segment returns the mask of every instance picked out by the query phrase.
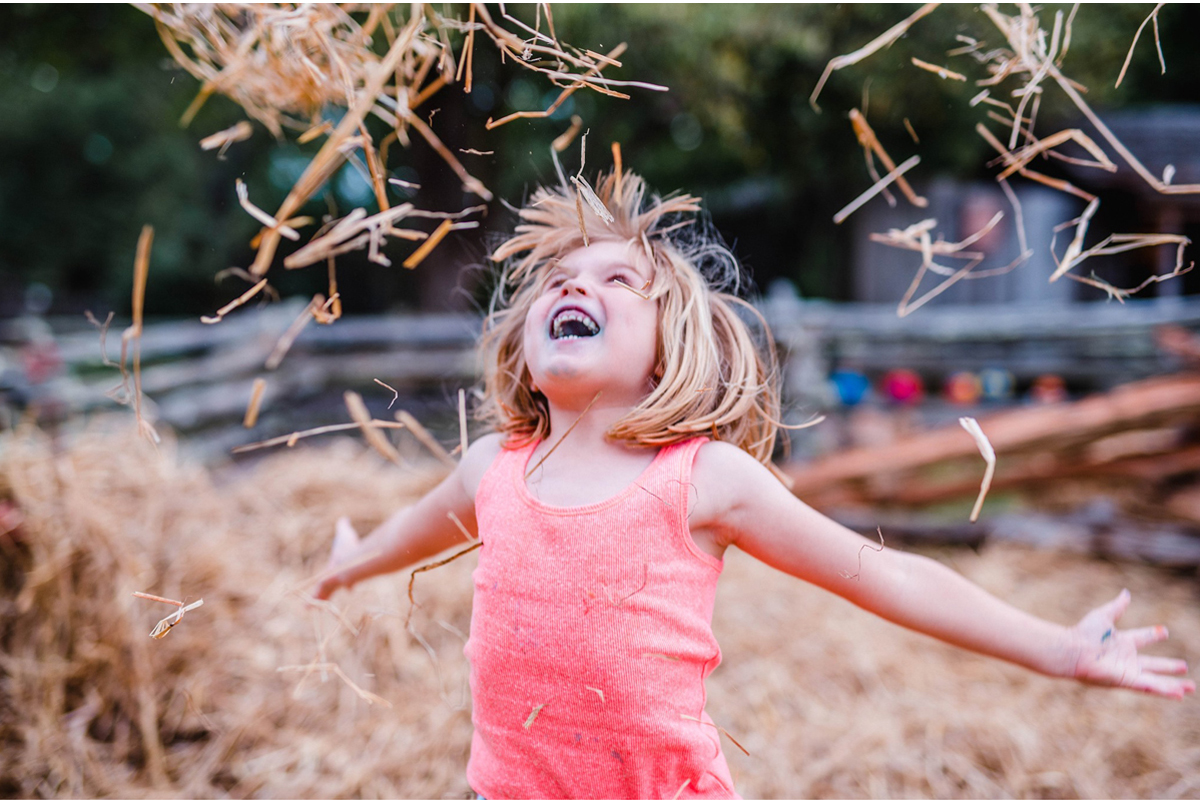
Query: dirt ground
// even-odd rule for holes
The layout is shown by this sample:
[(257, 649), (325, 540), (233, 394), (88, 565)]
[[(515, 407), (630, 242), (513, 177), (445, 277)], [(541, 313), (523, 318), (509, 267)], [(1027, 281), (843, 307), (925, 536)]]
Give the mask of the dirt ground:
[[(24, 521), (0, 542), (0, 796), (465, 797), (470, 725), (463, 638), (469, 624), (471, 555), (415, 579), (416, 610), (406, 633), (408, 573), (377, 580), (336, 598), (336, 611), (305, 602), (305, 583), (324, 561), (336, 517), (346, 513), (364, 530), (438, 480), (434, 468), (397, 469), (351, 439), (297, 447), (246, 465), (211, 471), (179, 462), (169, 441), (155, 449), (136, 439), (125, 419), (95, 426), (56, 449), (41, 436), (26, 433), (0, 441), (0, 500), (14, 504)], [(750, 752), (724, 745), (739, 790), (746, 797), (1200, 797), (1200, 718), (1194, 697), (1182, 703), (1077, 686), (961, 652), (892, 626), (735, 552), (728, 556), (713, 624), (725, 658), (709, 682), (709, 714)], [(1070, 555), (997, 546), (983, 549), (930, 551), (988, 589), (1037, 614), (1068, 623), (1127, 586), (1135, 597), (1125, 625), (1166, 623), (1173, 637), (1154, 651), (1200, 663), (1200, 586), (1194, 577)], [(173, 608), (132, 597), (133, 590), (203, 603), (160, 640), (146, 635)]]

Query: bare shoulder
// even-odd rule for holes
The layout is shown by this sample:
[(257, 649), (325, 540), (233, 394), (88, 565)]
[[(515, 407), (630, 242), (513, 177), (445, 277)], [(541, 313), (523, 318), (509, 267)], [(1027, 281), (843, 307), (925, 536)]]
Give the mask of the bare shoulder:
[(741, 449), (731, 444), (717, 441), (707, 443), (698, 450), (693, 466), (692, 481), (696, 488), (690, 513), (693, 528), (724, 528), (740, 508), (753, 504), (756, 495), (762, 491), (773, 491), (774, 486), (786, 492), (775, 476), (759, 461)]
[(457, 470), (463, 486), (469, 497), (474, 498), (476, 491), (483, 476), (490, 467), (501, 450), (505, 439), (501, 433), (493, 433), (483, 436), (471, 443), (466, 453), (460, 462)]

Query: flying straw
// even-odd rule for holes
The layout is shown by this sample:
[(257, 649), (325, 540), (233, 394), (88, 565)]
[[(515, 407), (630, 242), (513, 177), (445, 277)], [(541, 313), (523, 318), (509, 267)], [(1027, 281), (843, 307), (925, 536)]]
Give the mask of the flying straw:
[(976, 522), (991, 484), (995, 470), (996, 462), (996, 455), (994, 449), (975, 418), (969, 417), (961, 417), (958, 422), (971, 436), (974, 440), (987, 465), (979, 493), (969, 519), (972, 523)]
[(879, 181), (848, 204), (833, 217), (835, 224), (840, 224), (858, 209), (913, 167), (920, 163), (920, 155), (914, 155), (886, 175)]

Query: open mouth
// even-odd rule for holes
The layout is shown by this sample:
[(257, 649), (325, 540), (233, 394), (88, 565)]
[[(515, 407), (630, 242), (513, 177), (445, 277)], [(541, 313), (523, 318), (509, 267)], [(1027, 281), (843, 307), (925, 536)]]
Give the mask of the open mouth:
[(550, 331), (550, 338), (554, 340), (588, 338), (597, 335), (600, 331), (599, 325), (587, 314), (576, 308), (566, 308), (556, 314), (551, 322)]

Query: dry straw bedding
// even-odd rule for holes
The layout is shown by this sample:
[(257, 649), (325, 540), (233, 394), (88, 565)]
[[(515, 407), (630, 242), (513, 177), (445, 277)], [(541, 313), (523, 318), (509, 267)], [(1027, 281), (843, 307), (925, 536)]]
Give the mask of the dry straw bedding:
[[(469, 624), (473, 556), (417, 577), (413, 637), (405, 631), (407, 576), (383, 578), (336, 597), (344, 621), (305, 602), (297, 588), (320, 567), (338, 515), (347, 514), (364, 530), (437, 480), (438, 468), (400, 469), (350, 440), (304, 447), (215, 473), (181, 463), (166, 440), (157, 452), (122, 422), (97, 425), (58, 448), (31, 432), (0, 441), (0, 499), (15, 500), (25, 517), (17, 543), (5, 536), (0, 601), (0, 794), (30, 796), (464, 797), (470, 726), (462, 636)], [(731, 552), (722, 581), (715, 626), (726, 660), (710, 681), (709, 713), (752, 753), (726, 748), (740, 791), (747, 796), (1113, 796), (1200, 797), (1200, 719), (1193, 702), (1175, 703), (1053, 681), (948, 648), (866, 616), (841, 601)], [(988, 588), (1037, 613), (1066, 622), (1128, 585), (1136, 598), (1127, 624), (1167, 621), (1174, 639), (1158, 649), (1200, 663), (1200, 620), (1195, 579), (1065, 555), (1000, 548), (935, 553)], [(172, 608), (132, 597), (134, 591), (203, 603), (160, 641), (147, 634)], [(304, 669), (315, 663), (336, 664), (347, 680), (327, 670)]]

